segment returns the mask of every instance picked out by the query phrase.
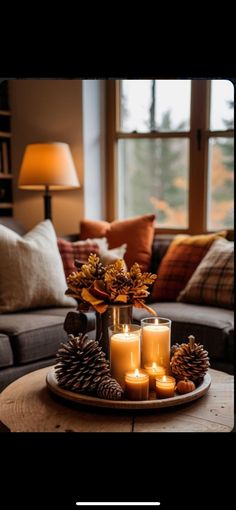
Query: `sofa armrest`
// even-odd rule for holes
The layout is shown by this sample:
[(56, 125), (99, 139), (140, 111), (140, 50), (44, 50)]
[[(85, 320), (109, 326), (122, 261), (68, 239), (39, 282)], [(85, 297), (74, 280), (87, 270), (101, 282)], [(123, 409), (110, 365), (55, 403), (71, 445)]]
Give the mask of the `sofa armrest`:
[(86, 333), (95, 329), (96, 323), (95, 311), (89, 312), (73, 311), (69, 311), (67, 315), (64, 322), (64, 330), (65, 330), (67, 334), (72, 334), (76, 336), (80, 333)]

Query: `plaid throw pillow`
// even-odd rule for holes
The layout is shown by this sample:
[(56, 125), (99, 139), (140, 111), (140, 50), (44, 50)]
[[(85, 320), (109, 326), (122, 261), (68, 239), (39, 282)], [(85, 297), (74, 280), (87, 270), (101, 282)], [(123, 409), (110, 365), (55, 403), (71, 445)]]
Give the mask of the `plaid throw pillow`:
[(68, 241), (58, 238), (57, 240), (58, 246), (62, 260), (65, 274), (66, 277), (72, 272), (76, 270), (74, 263), (75, 259), (77, 259), (82, 262), (87, 262), (90, 253), (96, 253), (99, 257), (99, 247), (97, 243), (93, 242), (80, 241), (72, 242)]
[(215, 241), (199, 265), (184, 289), (180, 294), (176, 300), (179, 301), (204, 304), (228, 308), (233, 308), (234, 302), (234, 243), (223, 239), (220, 239)]
[(212, 244), (220, 235), (225, 237), (227, 231), (223, 231), (218, 233), (202, 235), (196, 235), (192, 236), (186, 235), (177, 235), (170, 245), (157, 270), (157, 279), (154, 284), (151, 296), (151, 301), (176, 301), (177, 298), (180, 292), (185, 286), (199, 264), (209, 249)]

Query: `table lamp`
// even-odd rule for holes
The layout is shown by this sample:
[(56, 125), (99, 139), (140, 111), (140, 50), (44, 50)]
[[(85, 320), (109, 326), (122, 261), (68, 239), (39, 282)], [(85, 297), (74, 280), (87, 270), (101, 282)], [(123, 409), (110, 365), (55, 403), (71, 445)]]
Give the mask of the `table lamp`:
[(27, 145), (23, 157), (19, 175), (18, 186), (21, 189), (36, 190), (44, 190), (44, 205), (45, 219), (52, 219), (51, 206), (51, 199), (50, 190), (66, 190), (79, 188), (80, 184), (72, 157), (70, 149), (68, 144), (59, 142), (52, 142), (48, 143), (36, 143)]

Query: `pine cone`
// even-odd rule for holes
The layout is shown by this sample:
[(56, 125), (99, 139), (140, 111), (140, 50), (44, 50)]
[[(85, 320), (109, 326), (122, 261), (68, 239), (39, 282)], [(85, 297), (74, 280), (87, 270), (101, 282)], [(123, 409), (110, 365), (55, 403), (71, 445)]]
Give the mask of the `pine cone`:
[(210, 365), (209, 361), (208, 352), (204, 349), (202, 345), (195, 343), (195, 339), (193, 335), (189, 335), (189, 344), (183, 343), (175, 349), (171, 361), (171, 367), (173, 375), (179, 380), (186, 378), (193, 381), (197, 381), (203, 378), (207, 371)]
[(179, 349), (180, 345), (180, 344), (177, 343), (175, 344), (171, 347), (171, 357), (172, 357), (177, 349)]
[(109, 363), (97, 341), (89, 339), (87, 334), (80, 334), (76, 337), (72, 335), (68, 335), (68, 342), (62, 345), (57, 354), (58, 361), (55, 367), (55, 371), (58, 384), (68, 390), (75, 391), (81, 393), (97, 393), (99, 397), (117, 400), (123, 396), (123, 391), (118, 382), (111, 378)]
[(68, 342), (60, 348), (57, 355), (58, 361), (55, 368), (57, 378), (59, 385), (69, 390), (81, 392), (93, 392), (103, 377), (110, 374), (109, 364), (101, 348), (96, 341), (88, 339), (88, 335), (84, 334), (79, 334), (78, 336), (68, 335)]
[(114, 379), (108, 376), (109, 377), (104, 377), (99, 384), (97, 388), (97, 395), (101, 398), (114, 400), (118, 400), (122, 399), (123, 395), (123, 391), (121, 387), (118, 382)]

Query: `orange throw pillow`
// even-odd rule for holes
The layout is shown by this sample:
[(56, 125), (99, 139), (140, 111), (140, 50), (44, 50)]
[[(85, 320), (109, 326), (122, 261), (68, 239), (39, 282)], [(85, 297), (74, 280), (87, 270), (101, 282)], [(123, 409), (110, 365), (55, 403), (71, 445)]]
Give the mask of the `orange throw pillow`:
[(80, 238), (81, 240), (85, 240), (88, 238), (93, 239), (91, 238), (95, 238), (106, 237), (107, 233), (107, 232), (110, 228), (110, 224), (109, 222), (100, 220), (101, 221), (86, 220), (82, 220), (80, 223)]
[(180, 292), (186, 285), (188, 281), (214, 241), (220, 237), (226, 237), (226, 231), (216, 233), (212, 234), (190, 236), (186, 235), (177, 235), (172, 242), (163, 258), (157, 271), (157, 279), (154, 284), (151, 296), (151, 301), (175, 301)]
[(152, 214), (140, 216), (123, 220), (117, 220), (110, 223), (103, 221), (97, 221), (85, 220), (81, 221), (80, 239), (84, 240), (88, 238), (106, 236), (109, 244), (109, 249), (115, 248), (127, 242), (127, 251), (124, 257), (124, 259), (129, 270), (134, 262), (138, 262), (143, 272), (144, 271), (149, 271), (151, 259), (153, 238), (154, 236), (154, 225), (155, 215)]

